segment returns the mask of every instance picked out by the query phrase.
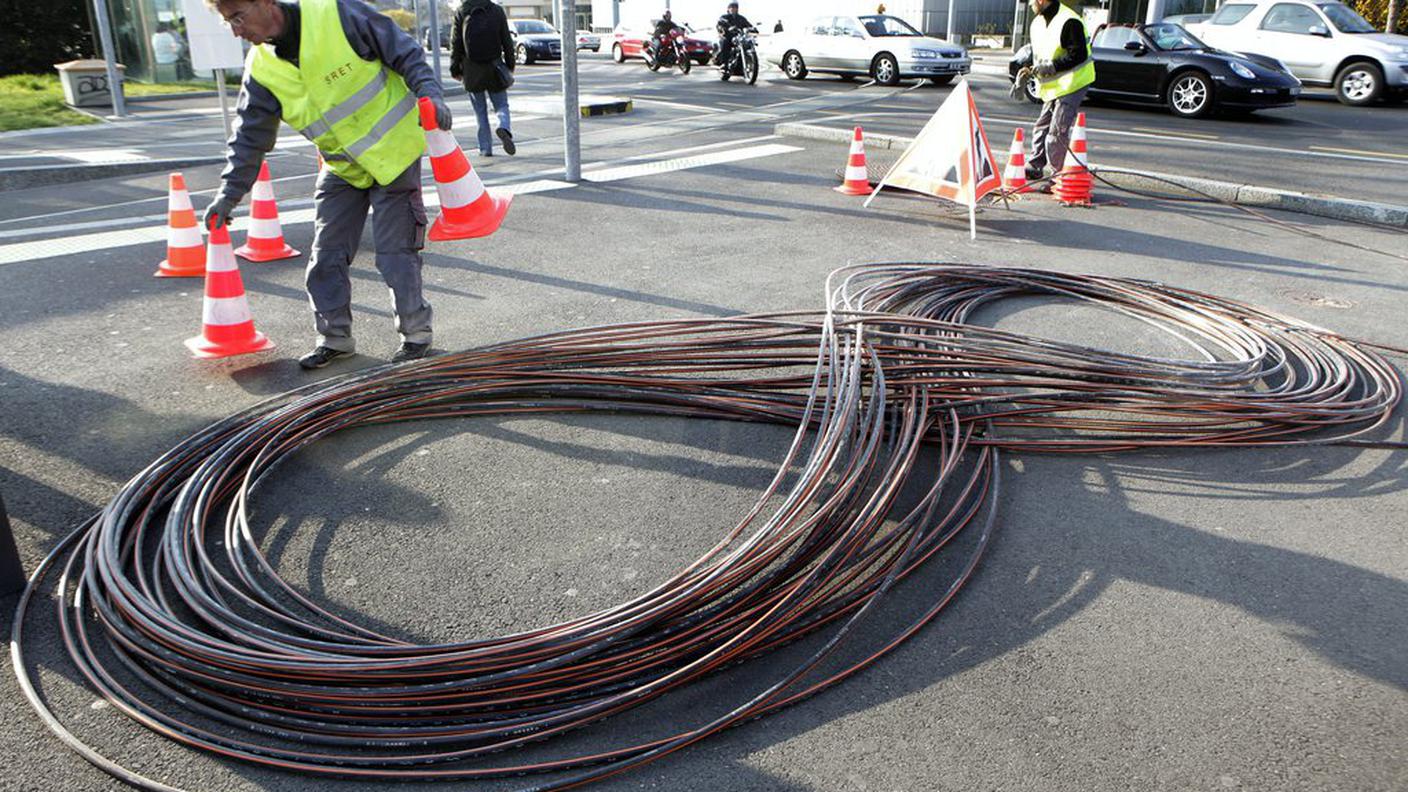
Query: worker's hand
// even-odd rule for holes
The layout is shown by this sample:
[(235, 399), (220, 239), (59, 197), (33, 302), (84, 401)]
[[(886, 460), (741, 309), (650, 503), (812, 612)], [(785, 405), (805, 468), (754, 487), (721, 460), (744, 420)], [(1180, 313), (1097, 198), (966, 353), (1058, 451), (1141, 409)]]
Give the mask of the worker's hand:
[(222, 196), (210, 204), (206, 210), (203, 221), (206, 229), (216, 228), (226, 226), (230, 223), (237, 202)]
[(1039, 79), (1047, 79), (1055, 74), (1055, 69), (1053, 63), (1047, 60), (1036, 60), (1032, 67), (1032, 73)]
[(1025, 86), (1031, 78), (1032, 70), (1030, 66), (1024, 66), (1019, 69), (1014, 78), (1009, 94), (1010, 98), (1015, 99), (1025, 99)]
[(430, 97), (435, 110), (436, 122), (439, 129), (445, 131), (449, 131), (452, 127), (453, 120), (451, 112), (443, 97)]

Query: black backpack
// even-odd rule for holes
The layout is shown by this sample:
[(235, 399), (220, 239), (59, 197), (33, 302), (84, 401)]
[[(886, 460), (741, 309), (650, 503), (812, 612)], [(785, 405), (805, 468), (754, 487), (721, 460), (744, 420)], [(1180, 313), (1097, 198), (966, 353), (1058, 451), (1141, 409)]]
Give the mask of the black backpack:
[(468, 60), (481, 63), (494, 61), (503, 55), (499, 26), (500, 22), (498, 9), (490, 3), (467, 8), (462, 31), (466, 56)]

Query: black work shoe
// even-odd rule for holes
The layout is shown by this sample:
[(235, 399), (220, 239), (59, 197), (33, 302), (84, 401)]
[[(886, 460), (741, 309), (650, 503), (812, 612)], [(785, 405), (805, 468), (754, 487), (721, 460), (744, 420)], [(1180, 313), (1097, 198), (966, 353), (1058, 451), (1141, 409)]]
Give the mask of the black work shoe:
[(509, 155), (512, 156), (516, 154), (516, 145), (509, 130), (503, 128), (499, 128), (495, 131), (501, 142), (503, 150)]
[(404, 342), (395, 354), (391, 357), (391, 362), (398, 363), (424, 358), (429, 354), (430, 348), (430, 343), (418, 343)]
[(299, 365), (306, 370), (311, 370), (323, 368), (331, 362), (336, 359), (353, 354), (353, 353), (334, 349), (326, 346), (319, 346), (311, 352), (306, 354), (299, 359)]
[(1044, 169), (1027, 166), (1025, 169), (1025, 177), (1027, 181), (1035, 181), (1042, 178), (1044, 175)]

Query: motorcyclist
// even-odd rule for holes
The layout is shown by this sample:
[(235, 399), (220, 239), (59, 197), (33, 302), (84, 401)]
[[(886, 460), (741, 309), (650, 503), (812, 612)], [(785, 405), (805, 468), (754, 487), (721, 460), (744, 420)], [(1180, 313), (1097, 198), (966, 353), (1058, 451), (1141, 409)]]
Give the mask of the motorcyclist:
[(660, 48), (667, 40), (670, 35), (676, 30), (684, 31), (682, 27), (673, 22), (671, 11), (667, 9), (663, 13), (662, 18), (657, 21), (652, 36), (650, 44), (653, 51), (658, 52)]
[(738, 2), (729, 2), (726, 13), (720, 17), (716, 24), (716, 29), (720, 36), (716, 64), (725, 68), (731, 58), (732, 50), (732, 35), (735, 30), (754, 30), (754, 26), (749, 22), (747, 18), (738, 13), (739, 6)]

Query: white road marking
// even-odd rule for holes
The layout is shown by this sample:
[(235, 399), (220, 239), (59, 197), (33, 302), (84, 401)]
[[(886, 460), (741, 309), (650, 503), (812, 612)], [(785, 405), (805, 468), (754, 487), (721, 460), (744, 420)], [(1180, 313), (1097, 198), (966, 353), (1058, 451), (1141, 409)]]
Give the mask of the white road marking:
[[(140, 227), (45, 240), (0, 245), (0, 265), (101, 251), (143, 244), (166, 242), (165, 216), (155, 215), (145, 221), (163, 221)], [(799, 147), (779, 144), (766, 144), (737, 149), (737, 142), (730, 142), (731, 150), (693, 156), (594, 169), (582, 174), (585, 181), (606, 182), (769, 156), (803, 150)], [(523, 182), (486, 184), (492, 191), (516, 194), (528, 194), (573, 188), (571, 183), (551, 178)], [(290, 209), (280, 211), (280, 222), (285, 226), (313, 222), (316, 211), (307, 199), (285, 203)], [(427, 210), (439, 209), (439, 199), (433, 190), (426, 190), (424, 200)], [(73, 224), (89, 228), (111, 222)], [(235, 231), (242, 231), (247, 222), (235, 221)]]
[(151, 158), (133, 149), (97, 149), (93, 150), (78, 150), (55, 152), (49, 156), (68, 159), (87, 164), (109, 164), (147, 161)]

